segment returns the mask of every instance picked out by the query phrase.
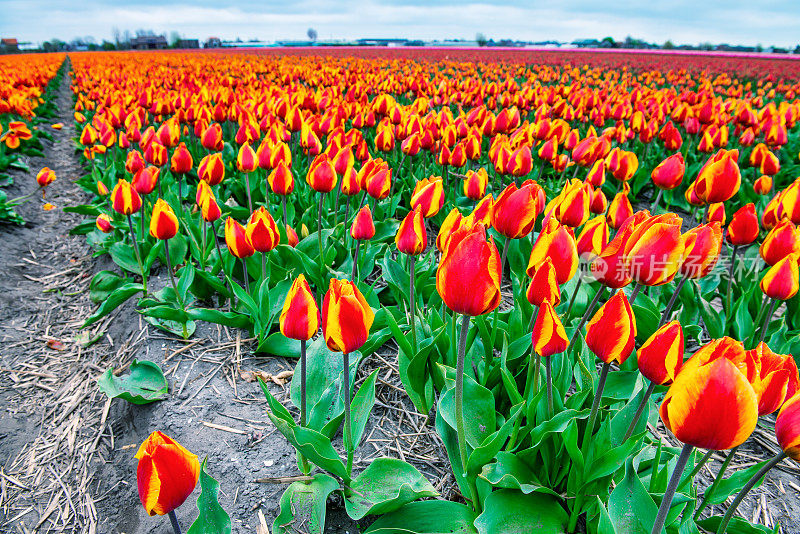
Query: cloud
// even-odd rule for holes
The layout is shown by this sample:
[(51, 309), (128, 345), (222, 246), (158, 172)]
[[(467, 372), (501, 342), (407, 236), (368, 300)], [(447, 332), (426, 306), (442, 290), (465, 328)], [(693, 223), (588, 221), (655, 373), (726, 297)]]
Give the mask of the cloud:
[(38, 42), (56, 37), (64, 40), (90, 35), (99, 40), (110, 38), (114, 27), (124, 30), (150, 29), (165, 33), (176, 31), (186, 36), (204, 39), (210, 35), (226, 38), (303, 39), (307, 28), (316, 27), (320, 38), (403, 37), (423, 39), (473, 38), (478, 31), (494, 39), (551, 40), (570, 41), (577, 38), (601, 38), (608, 35), (620, 40), (628, 35), (654, 42), (670, 39), (677, 43), (718, 42), (791, 46), (798, 44), (796, 27), (800, 27), (800, 15), (793, 0), (765, 0), (758, 5), (740, 0), (703, 2), (683, 0), (644, 3), (632, 0), (609, 2), (582, 0), (543, 3), (513, 0), (503, 2), (440, 0), (372, 0), (362, 1), (302, 0), (297, 2), (244, 0), (229, 6), (223, 2), (207, 0), (174, 3), (152, 0), (133, 0), (123, 3), (106, 0), (87, 0), (80, 3), (66, 0), (0, 0), (3, 16), (0, 22), (0, 35)]

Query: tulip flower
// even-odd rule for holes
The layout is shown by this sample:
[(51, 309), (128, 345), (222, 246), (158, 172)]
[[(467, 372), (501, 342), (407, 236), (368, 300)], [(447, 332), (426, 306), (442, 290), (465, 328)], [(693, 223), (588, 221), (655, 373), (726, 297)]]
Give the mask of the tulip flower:
[(258, 157), (248, 142), (245, 142), (240, 148), (237, 156), (236, 163), (237, 169), (245, 174), (245, 187), (247, 198), (249, 211), (253, 212), (249, 174), (258, 168)]
[(630, 355), (635, 345), (636, 323), (630, 303), (622, 290), (618, 290), (597, 312), (587, 324), (586, 343), (589, 348), (600, 360), (604, 362), (602, 368), (585, 432), (583, 438), (581, 450), (585, 450), (590, 437), (593, 433), (594, 424), (611, 363), (615, 361), (621, 365)]
[(243, 276), (246, 290), (249, 294), (249, 279), (245, 259), (253, 255), (255, 250), (247, 237), (246, 228), (229, 216), (225, 222), (225, 240), (230, 253), (235, 257), (240, 259), (243, 267)]
[(551, 259), (548, 256), (544, 261), (534, 272), (526, 294), (528, 300), (533, 306), (541, 307), (545, 301), (549, 301), (553, 306), (557, 306), (561, 302), (559, 286), (556, 277), (556, 272)]
[(112, 232), (114, 228), (111, 221), (110, 217), (106, 214), (99, 214), (96, 219), (96, 226), (100, 231), (104, 233), (108, 233)]
[(593, 197), (593, 191), (590, 185), (575, 180), (570, 184), (566, 185), (560, 196), (560, 198), (554, 208), (554, 216), (563, 224), (569, 227), (574, 228), (582, 226), (590, 216), (590, 204)]
[(628, 196), (629, 191), (627, 184), (625, 184), (622, 191), (616, 194), (609, 206), (606, 217), (608, 225), (615, 230), (620, 228), (624, 222), (633, 215), (633, 208)]
[(363, 240), (368, 240), (374, 237), (376, 231), (372, 215), (369, 206), (363, 206), (356, 215), (350, 229), (350, 235), (356, 242), (356, 248), (353, 260), (352, 279), (357, 281), (360, 243)]
[(755, 429), (758, 416), (758, 404), (756, 394), (747, 378), (731, 360), (721, 357), (685, 368), (678, 374), (660, 406), (659, 413), (664, 424), (684, 445), (666, 489), (652, 530), (653, 534), (661, 533), (680, 479), (694, 447), (717, 450), (731, 449), (743, 443)]
[(427, 233), (425, 229), (424, 220), (421, 208), (419, 206), (408, 213), (401, 223), (395, 238), (395, 242), (399, 251), (410, 256), (415, 256), (421, 254), (427, 246)]
[(300, 378), (301, 390), (300, 425), (305, 427), (306, 421), (306, 344), (318, 331), (320, 323), (320, 313), (313, 295), (304, 275), (300, 274), (293, 283), (287, 294), (279, 319), (281, 333), (288, 338), (300, 340), (300, 364), (301, 374)]
[(132, 219), (132, 214), (140, 210), (142, 204), (141, 199), (135, 189), (124, 179), (120, 179), (117, 184), (111, 192), (112, 208), (120, 214), (127, 216), (129, 229), (134, 246), (134, 251), (143, 281), (143, 294), (147, 294), (147, 276), (144, 270), (138, 243)]
[(767, 235), (764, 239), (759, 249), (759, 253), (766, 263), (771, 266), (776, 265), (780, 260), (793, 253), (800, 252), (800, 232), (797, 228), (791, 221), (783, 220), (778, 223)]
[(481, 199), (485, 196), (488, 183), (488, 174), (485, 168), (482, 167), (476, 171), (472, 170), (473, 169), (468, 170), (463, 181), (463, 194), (468, 198), (472, 200), (477, 201)]
[(37, 183), (42, 190), (42, 198), (45, 198), (45, 190), (46, 186), (52, 183), (56, 178), (56, 174), (48, 167), (43, 167), (39, 172), (36, 177)]
[(347, 472), (351, 471), (355, 445), (352, 439), (352, 429), (350, 413), (350, 375), (349, 354), (361, 348), (368, 339), (369, 332), (374, 320), (374, 313), (357, 287), (355, 283), (345, 280), (330, 279), (328, 290), (324, 297), (321, 315), (323, 334), (327, 346), (331, 351), (343, 353), (343, 367), (345, 402), (345, 445), (348, 452)]
[(494, 199), (491, 194), (487, 194), (484, 198), (479, 201), (476, 205), (470, 216), (474, 222), (478, 222), (488, 227), (491, 225), (494, 215)]
[(738, 164), (738, 150), (727, 151), (722, 149), (710, 159), (699, 172), (695, 184), (695, 190), (698, 197), (708, 204), (726, 201), (731, 198), (738, 192), (741, 182), (741, 176)]
[(719, 223), (711, 222), (691, 229), (684, 234), (685, 244), (683, 259), (678, 270), (685, 278), (696, 279), (705, 277), (716, 264), (720, 256), (722, 241), (722, 233)]
[(334, 167), (328, 158), (327, 154), (321, 152), (313, 161), (310, 166), (306, 176), (306, 181), (310, 187), (319, 193), (318, 220), (318, 239), (320, 260), (319, 260), (321, 272), (325, 271), (325, 264), (323, 252), (322, 231), (322, 213), (325, 194), (333, 190), (337, 182), (337, 175)]
[(189, 496), (193, 492), (199, 477), (200, 467), (197, 457), (171, 438), (159, 431), (155, 431), (149, 435), (139, 448), (134, 457), (138, 460), (137, 469), (137, 483), (139, 496), (142, 504), (149, 515), (169, 515), (174, 528), (179, 532), (174, 512)]
[[(541, 357), (545, 358), (548, 409), (548, 413), (551, 418), (554, 412), (551, 365), (551, 356), (564, 352), (568, 344), (566, 333), (560, 320), (554, 310), (553, 305), (549, 300), (544, 300), (538, 313), (532, 331), (532, 342), (534, 351), (537, 356), (535, 363), (529, 365), (529, 375), (532, 369), (538, 374)], [(525, 399), (529, 398), (526, 393)]]
[(443, 206), (444, 202), (444, 194), (442, 178), (438, 176), (433, 176), (418, 181), (411, 196), (411, 208), (415, 209), (419, 206), (425, 219), (435, 216)]
[(768, 195), (772, 190), (773, 184), (773, 180), (771, 176), (765, 175), (761, 175), (753, 184), (753, 189), (756, 194), (761, 195)]
[(572, 230), (561, 225), (552, 217), (543, 228), (533, 246), (526, 272), (531, 277), (536, 268), (544, 261), (546, 257), (550, 257), (556, 270), (558, 283), (563, 284), (570, 280), (577, 270), (579, 262), (576, 244)]
[(211, 123), (203, 133), (201, 139), (201, 143), (203, 147), (210, 151), (222, 151), (224, 140), (221, 125), (217, 123)]
[(658, 194), (650, 209), (654, 213), (664, 190), (670, 190), (674, 189), (680, 185), (683, 179), (685, 171), (685, 164), (682, 153), (679, 152), (669, 157), (656, 166), (651, 173), (651, 178), (654, 184), (659, 190)]
[(798, 368), (792, 355), (785, 355), (773, 353), (765, 343), (761, 342), (754, 349), (745, 351), (745, 359), (755, 367), (757, 372), (750, 380), (758, 399), (759, 416), (770, 414), (777, 410), (800, 389), (800, 377), (798, 377)]
[(437, 233), (436, 245), (439, 252), (443, 253), (446, 248), (447, 242), (452, 234), (459, 226), (463, 218), (458, 208), (453, 208), (445, 218), (440, 227), (438, 235)]
[(217, 153), (213, 154), (210, 154), (202, 158), (198, 166), (198, 177), (212, 186), (220, 184), (223, 180), (225, 175), (225, 167), (223, 162), (221, 153)]
[(755, 207), (753, 203), (748, 203), (734, 213), (729, 224), (728, 224), (726, 237), (727, 241), (736, 247), (750, 244), (758, 238), (759, 230), (758, 218), (755, 211)]
[(580, 233), (576, 240), (576, 247), (579, 257), (584, 258), (592, 258), (599, 255), (608, 243), (609, 237), (609, 228), (603, 216), (599, 215), (586, 223)]
[[(169, 240), (177, 234), (179, 227), (178, 219), (169, 204), (163, 199), (159, 197), (153, 207), (149, 228), (151, 236), (155, 238), (163, 241), (167, 270), (170, 276), (171, 284), (181, 309), (185, 311), (185, 305), (182, 297), (178, 290), (174, 276), (172, 264), (169, 252)], [(184, 339), (188, 338), (187, 326), (183, 322), (183, 335)]]
[(530, 180), (518, 188), (516, 184), (512, 183), (505, 188), (494, 202), (492, 227), (508, 239), (517, 239), (530, 233), (532, 229), (539, 211), (537, 185)]
[(760, 287), (765, 296), (772, 299), (771, 303), (761, 328), (761, 334), (759, 342), (763, 342), (770, 321), (778, 300), (787, 301), (797, 294), (800, 286), (798, 263), (800, 263), (800, 253), (793, 252), (779, 261), (769, 269), (760, 282)]
[(651, 382), (643, 397), (623, 439), (624, 442), (631, 436), (656, 385), (672, 384), (683, 363), (684, 351), (684, 338), (682, 326), (678, 321), (672, 321), (659, 327), (648, 339), (637, 352), (637, 362), (640, 373)]
[(266, 259), (266, 253), (275, 248), (280, 242), (280, 235), (278, 227), (270, 213), (262, 206), (253, 212), (246, 228), (246, 238), (252, 246), (255, 251), (261, 252), (262, 264), (262, 281), (267, 280)]
[(624, 261), (625, 267), (632, 278), (639, 285), (657, 286), (669, 283), (674, 277), (678, 270), (685, 252), (686, 238), (681, 235), (682, 219), (673, 213), (668, 213), (648, 218), (634, 228), (626, 244), (624, 252)]

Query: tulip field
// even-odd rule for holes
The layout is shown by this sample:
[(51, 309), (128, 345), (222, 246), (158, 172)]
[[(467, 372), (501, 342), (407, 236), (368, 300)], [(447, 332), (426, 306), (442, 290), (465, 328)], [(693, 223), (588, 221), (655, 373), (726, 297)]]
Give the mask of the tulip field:
[[(237, 388), (259, 396), (261, 413), (274, 431), (258, 439), (254, 454), (289, 445), (295, 455), (271, 517), (260, 522), (259, 533), (323, 533), (332, 513), (362, 533), (534, 533), (661, 534), (798, 532), (800, 519), (752, 502), (765, 477), (789, 473), (797, 481), (800, 450), (800, 60), (729, 55), (639, 54), (518, 50), (336, 48), (252, 51), (72, 53), (60, 71), (64, 55), (14, 56), (16, 79), (0, 80), (0, 167), (23, 164), (53, 106), (46, 93), (63, 76), (72, 96), (70, 132), (82, 172), (72, 178), (43, 167), (30, 169), (47, 200), (51, 184), (72, 179), (84, 200), (55, 207), (84, 219), (71, 229), (106, 267), (94, 270), (88, 289), (95, 306), (79, 319), (85, 331), (124, 312), (164, 338), (189, 348), (215, 328), (231, 329), (252, 340), (245, 352), (255, 360), (289, 362), (288, 382), (240, 381)], [(135, 532), (251, 533), (225, 504), (230, 494), (253, 490), (226, 481), (220, 460), (204, 459), (215, 434), (182, 444), (167, 409), (162, 427), (124, 454), (135, 457), (139, 502), (114, 502), (120, 512), (143, 506), (147, 516)], [(393, 368), (399, 378), (392, 389), (423, 422), (414, 439), (438, 445), (439, 455), (422, 460), (397, 440), (396, 455), (365, 458), (366, 443), (378, 425), (376, 388), (385, 387)], [(101, 369), (92, 385), (116, 404), (157, 404), (185, 389), (161, 366), (136, 353), (125, 372)], [(0, 215), (14, 210), (0, 192)], [(797, 502), (800, 488), (782, 487)]]

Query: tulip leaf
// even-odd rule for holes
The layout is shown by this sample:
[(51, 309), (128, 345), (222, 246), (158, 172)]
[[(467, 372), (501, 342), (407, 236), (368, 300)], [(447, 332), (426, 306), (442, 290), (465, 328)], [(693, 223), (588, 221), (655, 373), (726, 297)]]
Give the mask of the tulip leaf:
[(615, 488), (609, 497), (608, 506), (609, 516), (616, 532), (630, 534), (651, 533), (657, 512), (656, 505), (639, 478), (632, 464), (632, 458), (628, 458), (625, 467), (625, 477)]
[[(733, 516), (728, 525), (725, 532), (729, 534), (774, 534), (776, 531), (761, 525), (749, 523), (745, 518)], [(708, 532), (717, 532), (723, 516), (714, 516), (698, 521), (697, 525)]]
[(429, 500), (406, 504), (395, 511), (384, 514), (366, 529), (363, 534), (477, 534), (473, 524), (476, 515), (469, 507), (463, 504), (444, 500)]
[(567, 514), (559, 503), (553, 496), (540, 493), (525, 494), (519, 491), (508, 489), (503, 489), (489, 494), (484, 504), (484, 511), (474, 522), (475, 526), (480, 534), (512, 534), (538, 532), (564, 532), (567, 524)]
[(368, 515), (373, 515), (391, 512), (410, 502), (420, 498), (433, 497), (438, 495), (435, 489), (415, 467), (401, 460), (394, 458), (379, 458), (374, 461), (352, 481), (345, 490), (345, 507), (349, 516), (356, 521)]
[(352, 414), (351, 421), (351, 425), (353, 445), (356, 449), (359, 446), (366, 424), (375, 401), (375, 385), (379, 369), (375, 369), (362, 383), (358, 391), (353, 395), (351, 403), (351, 410)]
[(272, 534), (293, 534), (300, 531), (312, 534), (320, 534), (324, 532), (326, 512), (326, 503), (329, 496), (332, 492), (339, 488), (338, 482), (332, 477), (324, 473), (317, 473), (308, 481), (296, 481), (289, 485), (282, 495), (280, 501), (280, 511), (273, 524)]
[[(191, 319), (196, 320), (200, 320), (212, 323), (219, 324), (235, 328), (246, 328), (252, 324), (248, 316), (237, 312), (224, 312), (220, 310), (205, 308), (191, 308), (186, 311), (187, 316)], [(282, 353), (280, 356), (284, 356)]]
[(129, 244), (119, 242), (112, 244), (108, 251), (113, 262), (121, 268), (135, 274), (140, 275), (141, 271), (138, 264), (133, 247)]
[(198, 517), (192, 525), (187, 529), (187, 534), (227, 534), (231, 533), (231, 520), (228, 514), (221, 506), (218, 501), (219, 483), (206, 472), (207, 458), (202, 461), (199, 479), (201, 489), (201, 493), (197, 500), (197, 504), (199, 511)]
[(90, 284), (90, 291), (89, 295), (91, 300), (95, 303), (100, 303), (107, 299), (113, 291), (125, 283), (131, 280), (109, 270), (104, 270), (96, 273)]
[(130, 374), (120, 377), (114, 376), (113, 369), (108, 369), (98, 380), (98, 387), (111, 398), (120, 398), (134, 404), (146, 404), (166, 398), (168, 389), (167, 381), (159, 366), (151, 361), (134, 359), (130, 366)]
[(477, 476), (483, 466), (492, 460), (507, 440), (518, 417), (520, 417), (525, 406), (525, 402), (521, 402), (512, 408), (509, 416), (500, 428), (486, 439), (479, 447), (475, 448), (468, 458), (467, 465), (468, 476), (473, 477)]
[(558, 496), (556, 492), (540, 483), (534, 471), (516, 455), (505, 451), (497, 452), (495, 462), (484, 466), (479, 476), (497, 488), (501, 488), (518, 490), (525, 494), (540, 492)]
[[(722, 479), (714, 492), (707, 500), (707, 505), (716, 505), (724, 502), (732, 495), (738, 493), (741, 489), (769, 460), (758, 463), (746, 469), (738, 470), (733, 473), (730, 477)], [(760, 486), (764, 480), (764, 476), (752, 487), (754, 489)]]
[[(478, 448), (496, 429), (496, 416), (494, 398), (491, 391), (480, 385), (470, 375), (464, 374), (464, 388), (463, 411), (466, 442), (473, 448)], [(439, 400), (439, 411), (444, 419), (451, 428), (456, 429), (455, 407), (455, 386), (446, 390)]]
[(112, 291), (101, 304), (94, 314), (87, 318), (82, 327), (82, 329), (94, 323), (111, 312), (131, 297), (136, 294), (143, 291), (143, 286), (136, 283), (128, 282), (121, 285)]
[(699, 300), (701, 305), (700, 312), (701, 317), (709, 334), (712, 339), (716, 339), (724, 336), (725, 327), (724, 329), (726, 315), (724, 310), (721, 309), (717, 310), (707, 301), (703, 298), (701, 296)]

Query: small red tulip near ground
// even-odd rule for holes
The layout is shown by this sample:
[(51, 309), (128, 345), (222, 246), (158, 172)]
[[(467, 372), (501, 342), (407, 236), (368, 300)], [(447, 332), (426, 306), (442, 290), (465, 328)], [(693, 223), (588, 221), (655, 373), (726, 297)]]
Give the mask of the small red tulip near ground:
[(796, 461), (800, 462), (800, 393), (796, 393), (792, 398), (788, 399), (781, 409), (776, 419), (775, 426), (775, 432), (778, 443), (785, 454)]
[(137, 482), (140, 499), (147, 513), (151, 516), (168, 514), (180, 506), (194, 490), (199, 477), (200, 466), (197, 457), (175, 441), (161, 432), (155, 431), (141, 445), (134, 457), (138, 460), (137, 471)]
[(350, 230), (351, 237), (356, 240), (368, 240), (374, 237), (376, 231), (372, 215), (369, 206), (363, 206), (356, 215)]
[(96, 226), (101, 232), (106, 233), (111, 233), (114, 229), (110, 217), (106, 214), (101, 214), (97, 216), (96, 222)]

